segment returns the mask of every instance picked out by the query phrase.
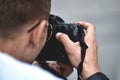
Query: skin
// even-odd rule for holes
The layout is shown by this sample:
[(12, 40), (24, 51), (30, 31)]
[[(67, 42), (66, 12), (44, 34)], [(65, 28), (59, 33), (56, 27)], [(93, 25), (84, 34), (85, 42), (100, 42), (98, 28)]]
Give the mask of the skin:
[[(57, 67), (55, 63), (54, 65), (53, 63), (52, 68), (65, 77), (68, 77), (73, 71), (73, 67), (70, 63), (58, 62), (57, 65), (58, 65)], [(59, 67), (58, 68), (58, 66), (59, 66)]]
[[(45, 26), (48, 24), (47, 21), (48, 20), (42, 20), (40, 24), (34, 29), (30, 32), (26, 32), (36, 24), (40, 21), (36, 21), (33, 23), (29, 23), (19, 35), (14, 39), (13, 40), (9, 39), (0, 39), (0, 50), (3, 52), (5, 52), (10, 55), (20, 60), (25, 62), (32, 63), (43, 47), (46, 41), (47, 32), (47, 28), (49, 28)], [(85, 22), (78, 22), (81, 24), (85, 27), (87, 32), (85, 37), (85, 41), (88, 46), (88, 48), (86, 52), (86, 55), (85, 60), (83, 64), (82, 78), (85, 79), (92, 75), (93, 74), (99, 71), (98, 65), (97, 50), (97, 45), (95, 37), (95, 28), (92, 24)], [(63, 44), (68, 56), (71, 63), (73, 67), (77, 68), (80, 62), (81, 61), (80, 56), (81, 47), (80, 47), (78, 42), (72, 42), (66, 34), (61, 33), (57, 33), (56, 36), (57, 39)], [(64, 67), (62, 68), (67, 69), (66, 67), (59, 64), (59, 66)], [(67, 76), (69, 75), (65, 73), (65, 76)], [(70, 73), (73, 71), (70, 71), (71, 72), (67, 72)], [(64, 70), (65, 72), (67, 71), (65, 70)], [(69, 69), (67, 70), (69, 71)]]
[(46, 25), (48, 24), (47, 20), (42, 20), (41, 22), (35, 29), (28, 33), (27, 31), (39, 22), (40, 21), (35, 21), (34, 23), (30, 23), (27, 25), (26, 26), (21, 33), (21, 35), (20, 33), (17, 37), (16, 36), (14, 40), (8, 39), (0, 39), (0, 50), (3, 52), (5, 52), (10, 55), (22, 61), (29, 63), (33, 63), (34, 60), (39, 53), (43, 47), (46, 41), (47, 32), (47, 28)]
[[(77, 22), (79, 23), (84, 26), (84, 27), (86, 30), (86, 34), (84, 39), (86, 44), (87, 44), (88, 48), (86, 51), (86, 54), (83, 65), (82, 75), (79, 76), (82, 76), (83, 80), (85, 80), (90, 76), (97, 72), (99, 72), (98, 61), (98, 53), (97, 49), (98, 49), (96, 40), (95, 35), (95, 26), (87, 22)], [(73, 67), (77, 68), (81, 60), (80, 61), (81, 48), (78, 42), (75, 42), (75, 43), (70, 40), (67, 35), (62, 33), (58, 33), (56, 36), (57, 39), (63, 44), (68, 56), (70, 61), (72, 62), (70, 63), (74, 66)], [(53, 69), (54, 69), (60, 73), (61, 73), (61, 70), (59, 69), (57, 69), (57, 66), (56, 68), (54, 64)], [(67, 74), (69, 75), (71, 72), (69, 72), (70, 68), (69, 69)], [(70, 66), (67, 66), (63, 68), (69, 67)], [(62, 67), (64, 65), (63, 63)], [(72, 70), (72, 67), (71, 68)]]

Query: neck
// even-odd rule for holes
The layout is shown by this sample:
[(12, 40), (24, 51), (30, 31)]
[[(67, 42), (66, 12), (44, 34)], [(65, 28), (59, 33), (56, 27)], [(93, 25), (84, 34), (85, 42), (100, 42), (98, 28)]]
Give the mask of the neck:
[(34, 53), (35, 49), (34, 51), (34, 45), (33, 47), (32, 43), (29, 42), (29, 36), (23, 35), (19, 35), (21, 36), (11, 40), (9, 39), (1, 39), (0, 37), (0, 51), (6, 53), (4, 54), (8, 54), (21, 61), (24, 61), (28, 63), (33, 63), (31, 62), (35, 59), (34, 58), (35, 55), (31, 53)]
[[(12, 55), (12, 56), (17, 57), (19, 55), (15, 54), (15, 49), (14, 48), (17, 48), (15, 47), (16, 44), (15, 44), (15, 41), (12, 41), (10, 40), (8, 41), (8, 40), (2, 40), (2, 39), (0, 39), (0, 49), (2, 52), (5, 52), (6, 54)], [(14, 47), (13, 47), (14, 46)]]

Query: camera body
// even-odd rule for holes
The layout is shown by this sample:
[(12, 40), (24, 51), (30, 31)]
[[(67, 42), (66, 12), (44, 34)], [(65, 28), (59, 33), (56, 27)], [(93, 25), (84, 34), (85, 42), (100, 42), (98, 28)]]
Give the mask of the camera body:
[[(54, 15), (50, 15), (49, 18), (49, 22), (50, 24), (53, 28), (53, 34), (52, 34), (50, 39), (48, 40), (40, 53), (37, 57), (36, 60), (39, 61), (69, 61), (68, 56), (67, 58), (67, 54), (64, 48), (63, 44), (62, 44), (57, 40), (55, 36), (56, 36), (56, 33), (61, 32), (67, 34), (72, 41), (77, 42), (77, 41), (79, 42), (84, 41), (84, 38), (85, 34), (84, 29), (80, 24), (74, 23), (65, 23), (63, 19), (59, 17)], [(50, 35), (49, 30), (48, 31), (48, 35)]]

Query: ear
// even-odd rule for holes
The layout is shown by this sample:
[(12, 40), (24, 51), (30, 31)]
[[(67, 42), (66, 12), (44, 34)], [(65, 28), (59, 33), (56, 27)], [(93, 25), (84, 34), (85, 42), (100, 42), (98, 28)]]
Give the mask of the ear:
[(45, 29), (45, 26), (47, 22), (46, 20), (42, 20), (40, 24), (32, 31), (31, 32), (30, 38), (30, 42), (35, 45), (37, 45), (39, 43), (40, 39), (43, 34), (43, 30)]

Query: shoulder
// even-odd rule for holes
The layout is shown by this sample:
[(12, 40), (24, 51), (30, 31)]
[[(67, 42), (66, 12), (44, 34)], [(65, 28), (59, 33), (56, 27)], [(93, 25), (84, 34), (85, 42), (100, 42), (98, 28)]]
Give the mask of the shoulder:
[(0, 70), (1, 80), (28, 80), (26, 79), (31, 80), (49, 80), (47, 79), (52, 80), (61, 80), (59, 79), (53, 75), (46, 71), (42, 69), (35, 66), (33, 66), (29, 64), (25, 63), (15, 59), (15, 58), (12, 57), (8, 55), (4, 54), (0, 52)]

